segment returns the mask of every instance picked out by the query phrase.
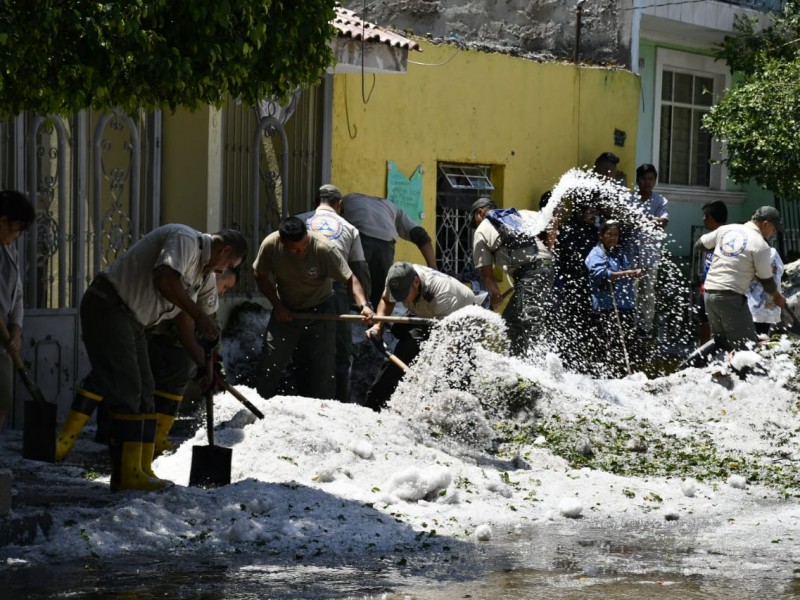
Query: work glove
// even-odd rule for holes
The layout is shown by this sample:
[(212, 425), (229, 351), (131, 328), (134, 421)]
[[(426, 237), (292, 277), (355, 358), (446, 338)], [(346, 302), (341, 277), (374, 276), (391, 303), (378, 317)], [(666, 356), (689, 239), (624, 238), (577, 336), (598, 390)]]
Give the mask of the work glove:
[(214, 394), (218, 393), (224, 389), (223, 383), (226, 377), (226, 373), (221, 356), (216, 352), (212, 352), (210, 360), (212, 361), (213, 366), (210, 380), (205, 369), (197, 373), (196, 380), (201, 389), (203, 395)]

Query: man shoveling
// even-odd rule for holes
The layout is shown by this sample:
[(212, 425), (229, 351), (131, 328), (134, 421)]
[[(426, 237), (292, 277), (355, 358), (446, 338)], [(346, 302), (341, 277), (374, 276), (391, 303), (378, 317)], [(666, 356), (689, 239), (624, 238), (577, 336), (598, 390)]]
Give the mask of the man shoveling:
[[(464, 307), (480, 303), (483, 296), (476, 296), (472, 290), (457, 279), (430, 268), (398, 261), (389, 268), (384, 291), (376, 312), (377, 316), (387, 316), (391, 314), (397, 302), (402, 302), (412, 315), (419, 317), (441, 319)], [(377, 411), (385, 406), (403, 375), (403, 370), (391, 361), (385, 361), (366, 395), (365, 405)], [(394, 353), (403, 363), (408, 364), (419, 354), (421, 343), (429, 337), (429, 327), (411, 324), (394, 324), (391, 332), (398, 340)], [(373, 335), (382, 336), (383, 323), (378, 322), (366, 331), (367, 338)]]

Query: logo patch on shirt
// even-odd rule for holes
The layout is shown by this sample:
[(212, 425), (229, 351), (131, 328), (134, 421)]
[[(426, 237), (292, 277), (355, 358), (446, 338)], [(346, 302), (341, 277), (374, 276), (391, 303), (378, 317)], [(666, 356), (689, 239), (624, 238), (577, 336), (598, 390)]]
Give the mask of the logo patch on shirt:
[(307, 222), (308, 229), (324, 236), (329, 239), (336, 239), (342, 234), (343, 228), (341, 223), (333, 217), (321, 215), (316, 215), (309, 218)]
[(320, 276), (320, 272), (318, 267), (316, 266), (312, 266), (307, 269), (306, 274), (306, 278), (309, 279), (315, 280), (319, 278)]
[(739, 255), (746, 250), (748, 242), (748, 238), (742, 231), (733, 230), (725, 233), (720, 241), (718, 246), (722, 254), (730, 257)]

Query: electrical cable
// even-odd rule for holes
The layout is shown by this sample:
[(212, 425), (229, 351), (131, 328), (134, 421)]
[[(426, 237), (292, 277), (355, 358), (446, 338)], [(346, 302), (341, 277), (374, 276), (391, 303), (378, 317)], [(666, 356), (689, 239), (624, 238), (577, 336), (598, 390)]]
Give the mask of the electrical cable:
[(454, 59), (457, 54), (463, 49), (459, 47), (449, 58), (442, 62), (438, 63), (425, 63), (409, 60), (407, 60), (408, 63), (420, 66), (427, 66), (434, 67), (443, 66), (447, 64)]

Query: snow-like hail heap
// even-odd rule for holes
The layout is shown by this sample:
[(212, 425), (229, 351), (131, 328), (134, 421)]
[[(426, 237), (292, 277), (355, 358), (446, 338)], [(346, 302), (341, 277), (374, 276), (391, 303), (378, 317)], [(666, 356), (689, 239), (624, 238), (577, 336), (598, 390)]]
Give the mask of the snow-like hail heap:
[[(350, 557), (380, 561), (434, 548), (454, 554), (474, 543), (494, 541), (498, 534), (537, 524), (542, 527), (656, 525), (675, 522), (705, 524), (692, 547), (715, 555), (723, 536), (731, 559), (727, 566), (687, 557), (684, 573), (738, 573), (737, 552), (774, 556), (779, 531), (800, 530), (796, 498), (800, 495), (800, 379), (800, 348), (795, 337), (777, 336), (742, 356), (754, 373), (742, 380), (718, 364), (649, 378), (638, 372), (622, 379), (595, 378), (568, 370), (556, 354), (544, 351), (517, 358), (508, 355), (503, 321), (498, 314), (470, 306), (437, 323), (385, 410), (379, 413), (357, 405), (293, 396), (260, 397), (244, 385), (238, 389), (266, 415), (260, 421), (228, 392), (215, 397), (215, 444), (233, 448), (232, 485), (210, 490), (187, 487), (193, 447), (208, 444), (204, 425), (173, 453), (155, 460), (155, 473), (177, 484), (165, 492), (120, 494), (107, 492), (107, 478), (86, 482), (109, 499), (103, 508), (54, 506), (53, 528), (32, 546), (7, 549), (8, 560), (32, 563), (139, 553), (190, 553), (338, 564)], [(60, 478), (81, 476), (86, 467), (69, 463), (43, 466), (56, 486)], [(800, 561), (797, 541), (781, 544), (779, 569)], [(571, 174), (565, 187), (584, 176)]]

